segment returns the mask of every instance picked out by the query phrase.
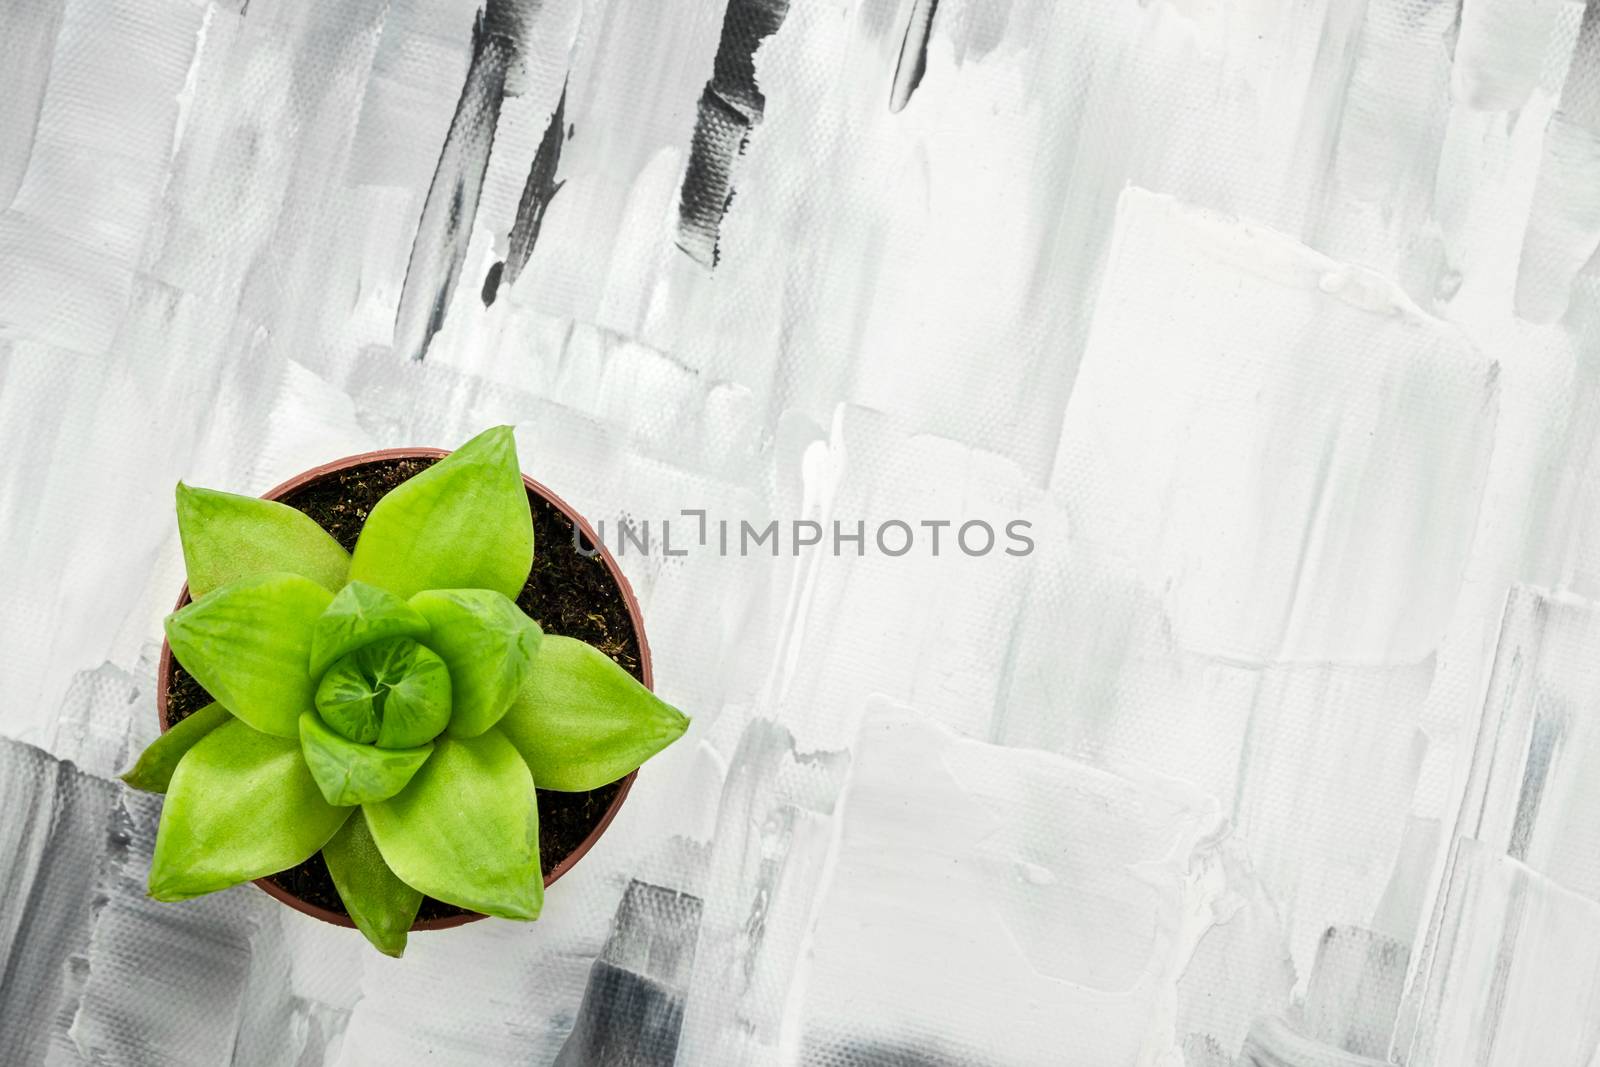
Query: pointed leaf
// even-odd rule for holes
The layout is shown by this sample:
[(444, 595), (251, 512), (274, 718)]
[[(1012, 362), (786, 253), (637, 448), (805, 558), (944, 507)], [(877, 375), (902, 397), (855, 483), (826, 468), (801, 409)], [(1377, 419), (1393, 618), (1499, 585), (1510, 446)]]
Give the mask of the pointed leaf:
[(427, 621), (431, 630), (426, 642), (444, 661), (451, 677), (453, 709), (447, 731), (454, 737), (471, 737), (483, 733), (503, 715), (533, 664), (543, 632), (510, 598), (485, 589), (426, 590), (412, 597), (410, 603)]
[(334, 884), (351, 919), (372, 944), (387, 955), (400, 958), (405, 948), (409, 929), (415, 920), (422, 900), (422, 894), (404, 883), (388, 868), (372, 837), (364, 815), (358, 811), (353, 814), (322, 850)]
[(534, 667), (498, 728), (520, 752), (541, 788), (566, 791), (588, 791), (623, 777), (683, 734), (690, 720), (655, 695), (600, 651), (577, 639), (545, 635)]
[(404, 598), (425, 589), (474, 588), (492, 589), (514, 598), (521, 590), (532, 566), (533, 542), (531, 513), (510, 427), (497, 427), (478, 435), (449, 456), (388, 492), (373, 509), (359, 537), (348, 577), (382, 587)]
[(150, 896), (167, 901), (187, 899), (292, 867), (316, 853), (340, 827), (352, 809), (331, 807), (324, 800), (302, 758), (299, 743), (262, 733), (235, 718), (215, 728), (188, 751), (173, 774), (159, 825), (149, 880)]
[(212, 702), (178, 722), (149, 745), (139, 757), (134, 767), (120, 777), (131, 787), (154, 793), (166, 792), (172, 776), (180, 760), (198, 741), (232, 717), (221, 704)]
[(326, 801), (334, 806), (351, 806), (388, 799), (405, 787), (432, 752), (432, 744), (402, 749), (386, 749), (347, 740), (322, 723), (314, 712), (301, 715), (300, 730), (303, 756)]
[(427, 621), (403, 600), (386, 591), (360, 581), (352, 581), (339, 591), (326, 611), (317, 620), (313, 634), (310, 669), (313, 677), (319, 677), (336, 659), (360, 647), (393, 637), (421, 637), (429, 631)]
[(279, 502), (188, 486), (180, 482), (177, 488), (177, 513), (190, 593), (196, 599), (238, 579), (260, 574), (283, 572), (299, 574), (334, 592), (345, 582), (351, 556), (309, 516)]
[(438, 899), (479, 912), (515, 919), (536, 919), (543, 904), (543, 884), (538, 855), (538, 826), (533, 779), (512, 745), (494, 729), (472, 739), (439, 739), (433, 755), (401, 793), (389, 800), (365, 807), (371, 832), (390, 868), (406, 883)]
[(173, 653), (181, 664), (219, 702), (255, 729), (286, 738), (298, 738), (298, 716), (312, 706), (313, 692), (307, 665), (314, 623), (331, 602), (332, 594), (311, 580), (294, 574), (278, 573), (247, 577), (210, 593), (166, 618), (165, 628)]

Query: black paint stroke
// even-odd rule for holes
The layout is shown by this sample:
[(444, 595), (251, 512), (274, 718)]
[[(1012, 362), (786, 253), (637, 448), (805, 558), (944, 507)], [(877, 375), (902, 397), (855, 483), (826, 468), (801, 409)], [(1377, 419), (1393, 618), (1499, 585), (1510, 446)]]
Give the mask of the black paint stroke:
[(897, 113), (904, 109), (919, 86), (926, 71), (927, 51), (933, 20), (940, 0), (913, 0), (896, 64), (890, 98), (889, 108), (892, 113)]
[(535, 155), (519, 201), (516, 217), (509, 238), (507, 259), (492, 266), (483, 285), (483, 299), (486, 307), (494, 302), (501, 284), (512, 285), (526, 266), (538, 241), (547, 208), (566, 181), (555, 180), (565, 140), (565, 107), (568, 88), (564, 85), (557, 105), (546, 127)]
[[(126, 851), (127, 835), (119, 832), (116, 812), (120, 787), (115, 783), (80, 772), (76, 767), (24, 742), (0, 738), (0, 801), (10, 828), (0, 878), (7, 890), (0, 905), (0, 1021), (0, 1064), (36, 1064), (46, 1062), (63, 1007), (72, 1018), (72, 996), (82, 997), (83, 970), (75, 983), (64, 975), (67, 960), (86, 969), (95, 917), (107, 889), (99, 880), (109, 860)], [(133, 995), (119, 1005), (136, 1024), (143, 999)], [(203, 973), (210, 960), (195, 960), (195, 968)]]
[(719, 257), (720, 226), (734, 195), (732, 172), (735, 160), (744, 150), (752, 129), (762, 121), (766, 101), (756, 82), (754, 56), (762, 41), (780, 28), (788, 12), (791, 0), (728, 0), (712, 74), (701, 95), (691, 151), (680, 194), (678, 247), (703, 266), (714, 269)]
[(504, 261), (497, 261), (487, 271), (481, 291), (480, 298), (486, 308), (492, 306), (496, 299), (505, 266)]
[(520, 30), (525, 24), (518, 0), (487, 0), (474, 25), (472, 57), (462, 90), (421, 214), (395, 319), (395, 348), (412, 360), (423, 360), (435, 335), (440, 330), (462, 270), (504, 99), (508, 72), (521, 53)]
[(591, 968), (583, 999), (571, 1034), (556, 1059), (553, 1067), (638, 1067), (649, 1064), (674, 1063), (700, 927), (702, 907), (700, 898), (634, 879), (620, 904), (604, 949)]

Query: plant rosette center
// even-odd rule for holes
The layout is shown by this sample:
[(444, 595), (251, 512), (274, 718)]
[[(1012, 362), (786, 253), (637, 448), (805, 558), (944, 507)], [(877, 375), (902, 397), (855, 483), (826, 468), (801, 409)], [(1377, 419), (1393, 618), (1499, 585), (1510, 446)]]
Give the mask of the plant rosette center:
[(514, 602), (534, 561), (531, 516), (509, 427), (487, 431), (379, 499), (349, 554), (311, 519), (281, 503), (179, 485), (178, 520), (193, 601), (167, 618), (165, 629), (173, 656), (215, 700), (157, 738), (124, 777), (133, 786), (167, 794), (150, 871), (150, 894), (160, 900), (182, 900), (289, 869), (320, 852), (351, 920), (380, 951), (399, 956), (424, 895), (483, 914), (529, 921), (543, 908), (536, 790), (589, 791), (624, 777), (683, 733), (688, 721), (595, 647), (549, 634)]
[(323, 722), (347, 741), (387, 748), (403, 748), (429, 741), (442, 732), (450, 717), (451, 695), (449, 672), (442, 659), (412, 638), (394, 638), (376, 642), (344, 655), (323, 673), (315, 694), (315, 707)]

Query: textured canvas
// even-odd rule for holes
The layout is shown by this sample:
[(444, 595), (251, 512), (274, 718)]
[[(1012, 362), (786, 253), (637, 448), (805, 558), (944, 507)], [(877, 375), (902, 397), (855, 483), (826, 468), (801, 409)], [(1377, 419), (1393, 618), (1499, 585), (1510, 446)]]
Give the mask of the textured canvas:
[[(563, 1067), (1595, 1067), (1600, 1057), (1600, 3), (1534, 0), (0, 0), (0, 1063), (170, 1065), (559, 1064)], [(550, 891), (542, 918), (418, 933), (398, 961), (245, 885), (176, 905), (145, 896), (160, 801), (116, 779), (155, 733), (160, 626), (184, 579), (171, 498), (177, 480), (256, 494), (326, 460), (392, 445), (452, 447), (509, 423), (525, 470), (590, 518), (639, 597), (659, 694), (694, 718), (687, 735), (647, 766), (602, 842)]]

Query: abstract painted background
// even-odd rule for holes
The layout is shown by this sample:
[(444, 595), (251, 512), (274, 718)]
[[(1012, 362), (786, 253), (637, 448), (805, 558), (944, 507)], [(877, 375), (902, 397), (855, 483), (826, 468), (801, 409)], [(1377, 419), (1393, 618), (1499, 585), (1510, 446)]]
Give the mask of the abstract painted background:
[[(1591, 1067), (1600, 1058), (1600, 352), (1600, 4), (1529, 0), (0, 0), (0, 983), (0, 1063), (143, 1064), (909, 1065)], [(114, 779), (152, 734), (159, 625), (182, 579), (170, 491), (176, 479), (256, 493), (323, 459), (392, 444), (454, 445), (495, 423), (514, 423), (525, 467), (599, 522), (656, 521), (693, 509), (736, 521), (1027, 520), (1037, 547), (1026, 556), (864, 552), (623, 554), (646, 615), (660, 692), (696, 717), (688, 737), (646, 768), (620, 818), (530, 925), (493, 921), (417, 938), (397, 962), (246, 887), (178, 906), (142, 895), (159, 801)]]

